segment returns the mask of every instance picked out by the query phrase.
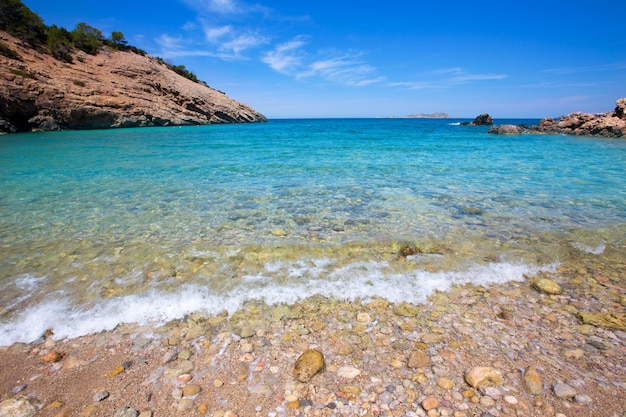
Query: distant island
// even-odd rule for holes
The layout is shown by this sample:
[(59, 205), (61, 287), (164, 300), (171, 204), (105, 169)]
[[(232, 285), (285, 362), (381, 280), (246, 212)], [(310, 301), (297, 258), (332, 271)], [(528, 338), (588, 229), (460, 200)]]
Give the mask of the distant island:
[(443, 119), (451, 117), (448, 114), (444, 113), (436, 112), (438, 113), (432, 113), (428, 114), (424, 113), (414, 114), (403, 116), (390, 116), (387, 118), (409, 118), (430, 119)]
[(128, 44), (121, 32), (112, 32), (111, 38), (105, 38), (101, 31), (85, 23), (79, 23), (72, 32), (54, 25), (46, 26), (39, 16), (18, 0), (0, 1), (0, 133), (76, 129), (97, 129), (127, 127), (196, 125), (222, 123), (263, 122), (267, 120), (261, 113), (229, 97), (225, 93), (210, 87), (181, 65), (176, 66)]

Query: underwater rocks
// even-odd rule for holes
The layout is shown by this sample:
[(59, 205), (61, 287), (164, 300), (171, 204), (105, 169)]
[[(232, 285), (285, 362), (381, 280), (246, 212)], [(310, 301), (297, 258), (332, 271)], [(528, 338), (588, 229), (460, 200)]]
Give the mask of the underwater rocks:
[[(594, 285), (593, 298), (583, 283), (566, 280), (567, 269), (562, 266), (552, 277), (568, 289), (555, 295), (534, 289), (531, 280), (480, 287), (465, 285), (432, 295), (424, 304), (392, 303), (382, 299), (352, 303), (314, 296), (293, 305), (249, 304), (230, 317), (193, 314), (158, 328), (124, 324), (112, 331), (65, 341), (47, 340), (44, 344), (18, 345), (0, 349), (0, 397), (28, 398), (35, 408), (50, 416), (123, 416), (194, 415), (210, 417), (254, 416), (273, 417), (312, 415), (322, 417), (360, 416), (455, 417), (488, 416), (559, 416), (593, 415), (620, 416), (626, 412), (622, 385), (626, 377), (626, 331), (602, 326), (605, 322), (581, 313), (611, 305), (617, 293), (612, 287), (598, 286), (592, 278), (586, 285)], [(42, 362), (39, 358), (51, 351), (66, 352), (59, 362)], [(623, 276), (622, 269), (615, 271), (615, 276)]]
[(307, 382), (315, 375), (323, 370), (325, 365), (323, 353), (317, 350), (311, 349), (303, 353), (297, 360), (295, 364), (293, 374), (296, 379), (301, 382)]

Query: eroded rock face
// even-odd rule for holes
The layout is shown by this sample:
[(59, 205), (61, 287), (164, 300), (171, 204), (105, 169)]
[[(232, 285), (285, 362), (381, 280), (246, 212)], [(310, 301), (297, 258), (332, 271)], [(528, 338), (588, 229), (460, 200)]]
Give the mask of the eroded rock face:
[(471, 125), (482, 126), (486, 126), (493, 125), (493, 121), (492, 117), (488, 114), (482, 114), (478, 116), (469, 124)]
[(557, 121), (550, 118), (542, 119), (537, 126), (532, 127), (529, 131), (534, 132), (553, 134), (564, 134), (584, 136), (613, 137), (619, 138), (626, 137), (626, 98), (621, 98), (616, 101), (616, 109), (611, 113), (597, 114), (593, 114), (577, 112), (562, 116)]
[(15, 132), (36, 130), (83, 129), (130, 127), (252, 122), (267, 121), (264, 116), (251, 108), (206, 85), (189, 80), (169, 69), (154, 58), (129, 52), (115, 51), (105, 48), (97, 55), (89, 55), (78, 51), (72, 64), (59, 61), (49, 55), (38, 52), (26, 47), (5, 32), (0, 31), (0, 40), (20, 55), (20, 59), (13, 59), (0, 55), (0, 132)]
[(502, 124), (504, 125), (495, 126), (490, 128), (488, 132), (489, 133), (503, 135), (520, 135), (522, 132), (522, 127), (516, 125), (506, 124)]

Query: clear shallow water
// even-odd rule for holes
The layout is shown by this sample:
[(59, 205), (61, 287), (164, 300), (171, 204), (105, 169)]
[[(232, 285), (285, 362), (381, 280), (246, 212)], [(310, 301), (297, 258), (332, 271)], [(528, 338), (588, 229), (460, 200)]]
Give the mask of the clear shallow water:
[[(262, 124), (48, 133), (0, 136), (0, 344), (34, 340), (51, 327), (59, 338), (112, 328), (120, 322), (166, 321), (194, 311), (233, 312), (248, 300), (291, 303), (315, 294), (351, 300), (383, 295), (392, 301), (422, 302), (432, 291), (463, 283), (507, 282), (552, 269), (570, 253), (626, 252), (626, 141), (558, 136), (505, 137), (486, 134), (488, 128), (450, 125), (456, 120), (388, 119), (275, 120)], [(407, 242), (422, 252), (406, 258), (397, 254)]]

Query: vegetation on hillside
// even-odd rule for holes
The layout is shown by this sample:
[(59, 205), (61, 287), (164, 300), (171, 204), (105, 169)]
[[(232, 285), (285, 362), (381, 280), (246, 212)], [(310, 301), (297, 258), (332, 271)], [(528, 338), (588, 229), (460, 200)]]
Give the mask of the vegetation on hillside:
[[(104, 45), (115, 50), (128, 51), (145, 56), (146, 52), (133, 46), (129, 45), (122, 32), (116, 31), (112, 32), (110, 38), (106, 38), (100, 30), (83, 22), (79, 23), (71, 32), (66, 29), (55, 25), (47, 26), (38, 14), (32, 11), (19, 0), (0, 0), (0, 29), (14, 36), (37, 50), (47, 53), (59, 60), (69, 63), (73, 62), (72, 53), (76, 50), (80, 50), (88, 54), (95, 55)], [(184, 65), (173, 65), (158, 57), (157, 61), (182, 76), (195, 82), (199, 82), (195, 74), (187, 70)], [(0, 41), (0, 55), (13, 59), (21, 59), (19, 54)]]

